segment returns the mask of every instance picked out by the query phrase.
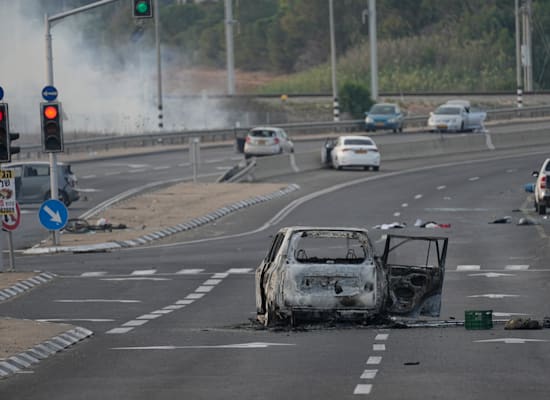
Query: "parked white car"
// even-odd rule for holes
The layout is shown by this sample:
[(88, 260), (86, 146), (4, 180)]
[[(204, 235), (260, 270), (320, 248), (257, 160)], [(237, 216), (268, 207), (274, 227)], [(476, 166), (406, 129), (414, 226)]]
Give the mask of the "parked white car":
[(259, 156), (279, 154), (286, 152), (290, 153), (294, 151), (294, 146), (287, 134), (282, 128), (274, 127), (255, 127), (248, 132), (244, 146), (244, 153), (246, 158), (249, 158), (253, 156)]
[(333, 321), (338, 320), (367, 322), (376, 317), (389, 315), (415, 318), (420, 315), (439, 317), (448, 239), (444, 237), (392, 235), (387, 235), (384, 252), (380, 257), (376, 254), (367, 230), (362, 228), (330, 227), (302, 227), (296, 226), (283, 228), (275, 235), (265, 257), (255, 272), (257, 320), (264, 325), (283, 324), (294, 325), (302, 321)]
[(484, 122), (487, 116), (486, 112), (482, 111), (473, 111), (469, 101), (461, 100), (452, 100), (440, 106), (433, 112), (431, 112), (428, 121), (428, 128), (430, 131), (443, 132), (460, 132), (480, 130), (484, 129)]
[(322, 164), (331, 166), (336, 169), (341, 169), (345, 167), (362, 167), (366, 170), (371, 169), (375, 171), (379, 171), (381, 158), (380, 153), (376, 144), (372, 138), (368, 136), (341, 136), (337, 139), (328, 139), (324, 144), (321, 155)]
[(532, 175), (537, 178), (534, 188), (535, 198), (534, 202), (535, 208), (538, 213), (542, 215), (546, 214), (547, 207), (550, 207), (550, 157), (543, 162), (540, 171), (533, 171)]

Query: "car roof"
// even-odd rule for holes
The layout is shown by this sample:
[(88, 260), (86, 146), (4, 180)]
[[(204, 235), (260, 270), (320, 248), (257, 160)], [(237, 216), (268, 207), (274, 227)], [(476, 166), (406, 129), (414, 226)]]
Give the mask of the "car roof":
[(369, 136), (351, 135), (343, 135), (338, 138), (344, 139), (366, 139), (371, 140), (374, 144), (374, 140)]
[(352, 227), (340, 227), (318, 226), (291, 226), (285, 227), (280, 229), (280, 231), (291, 232), (291, 233), (303, 231), (321, 231), (325, 230), (340, 231), (347, 231), (360, 232), (368, 234), (368, 230), (366, 228)]
[(282, 128), (270, 126), (258, 126), (260, 127), (255, 127), (251, 129), (251, 131), (256, 130), (279, 130)]

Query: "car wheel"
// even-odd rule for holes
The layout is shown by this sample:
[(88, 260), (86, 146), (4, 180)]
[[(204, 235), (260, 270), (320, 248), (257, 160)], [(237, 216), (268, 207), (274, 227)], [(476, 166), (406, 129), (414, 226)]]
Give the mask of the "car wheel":
[(461, 123), (460, 132), (462, 132), (464, 131), (464, 122)]
[[(61, 201), (67, 208), (71, 203), (71, 202), (68, 197), (67, 193), (61, 190), (59, 190), (58, 193), (58, 200)], [(44, 201), (51, 199), (50, 191), (48, 191), (45, 196), (44, 199)]]
[(397, 133), (398, 129), (396, 127), (394, 130), (393, 128), (393, 133)]
[(546, 213), (546, 206), (544, 205), (539, 205), (538, 209), (538, 213), (541, 215), (545, 215)]
[(373, 171), (379, 171), (379, 166), (374, 166), (372, 167)]
[(399, 132), (402, 133), (403, 131), (403, 126), (400, 126), (399, 128)]

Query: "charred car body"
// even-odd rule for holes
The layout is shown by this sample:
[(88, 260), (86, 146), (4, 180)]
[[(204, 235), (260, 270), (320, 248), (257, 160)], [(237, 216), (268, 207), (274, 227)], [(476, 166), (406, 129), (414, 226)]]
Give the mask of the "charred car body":
[(376, 255), (367, 230), (359, 228), (305, 227), (285, 227), (274, 236), (270, 249), (255, 273), (257, 320), (265, 325), (284, 324), (296, 324), (302, 321), (349, 320), (366, 322), (380, 316), (415, 317), (421, 315), (439, 317), (448, 239), (444, 237), (392, 235), (387, 236), (383, 256)]

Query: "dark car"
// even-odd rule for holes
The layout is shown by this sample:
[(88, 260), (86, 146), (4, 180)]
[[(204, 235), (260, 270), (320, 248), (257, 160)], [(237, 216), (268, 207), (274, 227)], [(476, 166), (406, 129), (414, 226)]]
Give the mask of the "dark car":
[(404, 114), (400, 109), (399, 105), (391, 103), (377, 103), (372, 106), (370, 110), (366, 113), (365, 122), (365, 128), (366, 132), (380, 130), (393, 130), (393, 132), (402, 132), (404, 123)]
[[(35, 161), (31, 162), (16, 162), (2, 165), (2, 169), (10, 169), (14, 170), (15, 179), (16, 195), (17, 200), (20, 204), (39, 203), (51, 198), (50, 191), (50, 166), (48, 162), (42, 162)], [(57, 164), (59, 199), (67, 206), (81, 197), (77, 189), (77, 179), (71, 168), (70, 164), (61, 162)]]

